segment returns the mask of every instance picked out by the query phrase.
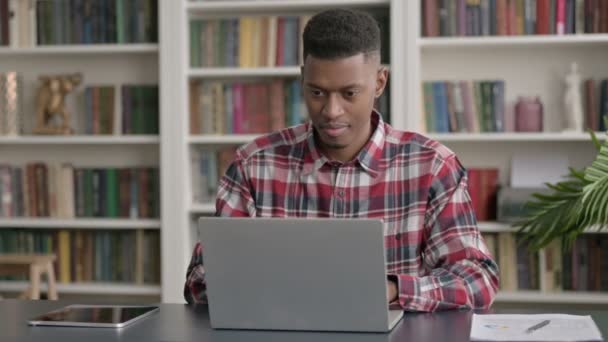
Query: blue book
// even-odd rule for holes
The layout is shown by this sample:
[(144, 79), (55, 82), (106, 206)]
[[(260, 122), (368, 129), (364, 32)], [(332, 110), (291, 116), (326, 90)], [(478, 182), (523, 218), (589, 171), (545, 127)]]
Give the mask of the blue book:
[(433, 91), (435, 114), (435, 124), (436, 132), (441, 133), (449, 133), (449, 116), (447, 98), (447, 93), (446, 86), (444, 82), (439, 81), (437, 82), (433, 82)]

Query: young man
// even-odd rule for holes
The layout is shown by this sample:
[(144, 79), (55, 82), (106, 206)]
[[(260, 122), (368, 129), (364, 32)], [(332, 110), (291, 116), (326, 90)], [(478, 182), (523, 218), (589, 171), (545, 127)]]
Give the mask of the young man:
[[(388, 301), (410, 311), (428, 311), (464, 308), (488, 308), (493, 301), (498, 283), (498, 269), (480, 235), (468, 192), (466, 172), (453, 152), (439, 143), (412, 132), (397, 131), (382, 121), (381, 117), (373, 108), (375, 100), (381, 95), (387, 82), (388, 72), (380, 63), (380, 33), (376, 21), (365, 13), (348, 10), (329, 10), (314, 16), (308, 23), (303, 33), (304, 61), (302, 68), (303, 96), (307, 106), (310, 122), (261, 137), (239, 149), (235, 159), (220, 182), (216, 205), (217, 216), (290, 217), (383, 218), (388, 227), (385, 239), (387, 251)], [(188, 270), (184, 294), (188, 302), (205, 301), (205, 290), (202, 248), (199, 242), (195, 248)]]

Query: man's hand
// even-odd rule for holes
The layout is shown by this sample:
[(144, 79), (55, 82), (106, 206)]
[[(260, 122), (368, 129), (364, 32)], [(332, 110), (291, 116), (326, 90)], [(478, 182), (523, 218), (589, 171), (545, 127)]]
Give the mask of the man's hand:
[(398, 299), (398, 293), (397, 284), (391, 280), (387, 280), (387, 299), (388, 303), (392, 303)]

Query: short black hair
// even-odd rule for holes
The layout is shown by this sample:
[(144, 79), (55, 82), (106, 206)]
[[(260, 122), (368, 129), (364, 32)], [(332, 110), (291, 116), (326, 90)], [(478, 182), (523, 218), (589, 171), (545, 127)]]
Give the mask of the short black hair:
[(303, 32), (303, 56), (304, 60), (310, 55), (317, 58), (324, 59), (334, 59), (351, 57), (358, 54), (362, 53), (366, 55), (375, 54), (380, 55), (381, 44), (380, 31), (378, 23), (370, 14), (360, 11), (348, 9), (332, 9), (318, 13), (309, 20)]

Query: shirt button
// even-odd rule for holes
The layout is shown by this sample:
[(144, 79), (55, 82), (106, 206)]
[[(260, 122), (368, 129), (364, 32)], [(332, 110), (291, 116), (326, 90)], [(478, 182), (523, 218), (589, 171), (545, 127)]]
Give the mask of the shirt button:
[(394, 236), (395, 240), (400, 240), (401, 239), (401, 235), (402, 234), (398, 233)]
[(345, 193), (345, 192), (341, 190), (341, 191), (338, 192), (338, 196), (340, 197), (344, 197)]

